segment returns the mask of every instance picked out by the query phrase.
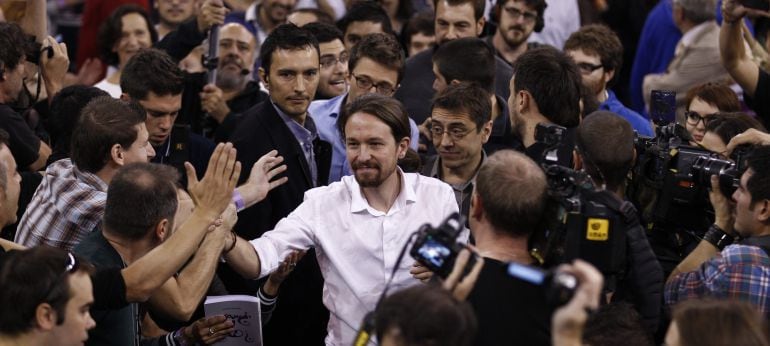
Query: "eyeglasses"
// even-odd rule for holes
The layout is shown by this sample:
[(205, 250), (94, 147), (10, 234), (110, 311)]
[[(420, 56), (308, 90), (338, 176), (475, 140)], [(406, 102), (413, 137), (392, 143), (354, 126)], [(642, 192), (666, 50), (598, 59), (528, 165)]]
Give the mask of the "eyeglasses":
[(453, 141), (458, 141), (462, 139), (474, 130), (476, 129), (475, 127), (471, 129), (467, 129), (460, 127), (453, 127), (445, 130), (442, 126), (437, 125), (433, 125), (430, 129), (431, 134), (434, 138), (439, 139), (437, 138), (442, 138), (446, 132)]
[(390, 95), (396, 90), (393, 86), (386, 82), (380, 82), (376, 84), (369, 78), (364, 76), (357, 76), (350, 73), (355, 78), (357, 86), (362, 89), (369, 90), (373, 87), (377, 87), (376, 88), (377, 93), (384, 95)]
[(344, 65), (348, 63), (349, 59), (349, 56), (347, 52), (344, 52), (339, 55), (339, 57), (329, 56), (322, 57), (320, 61), (321, 68), (328, 69), (334, 67), (338, 62)]
[(702, 116), (698, 113), (693, 111), (686, 111), (685, 113), (688, 124), (693, 126), (697, 126), (702, 121), (704, 126), (707, 126), (709, 122), (713, 119), (712, 114), (707, 114), (709, 115)]
[(53, 284), (48, 290), (45, 296), (46, 301), (50, 299), (50, 295), (54, 290), (60, 283), (65, 275), (69, 273), (73, 273), (77, 271), (79, 267), (79, 264), (76, 259), (72, 253), (69, 252), (67, 253), (68, 257), (63, 272), (61, 272)]
[(534, 22), (537, 18), (537, 14), (535, 13), (523, 11), (518, 9), (514, 7), (503, 7), (504, 11), (511, 16), (514, 20), (518, 20), (523, 17), (525, 22), (530, 23)]
[(595, 65), (588, 63), (578, 63), (577, 65), (583, 74), (590, 74), (594, 71), (598, 69), (603, 67), (603, 65), (601, 64)]

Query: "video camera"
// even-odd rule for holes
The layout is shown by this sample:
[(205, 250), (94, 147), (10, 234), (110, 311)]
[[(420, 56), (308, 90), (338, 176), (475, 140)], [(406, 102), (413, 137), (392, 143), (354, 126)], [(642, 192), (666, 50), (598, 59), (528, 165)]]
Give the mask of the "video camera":
[(547, 180), (549, 197), (558, 203), (557, 216), (548, 227), (549, 231), (545, 255), (554, 264), (579, 258), (590, 262), (606, 275), (618, 274), (625, 269), (626, 247), (626, 227), (636, 221), (636, 212), (632, 204), (620, 200), (609, 191), (597, 189), (588, 173), (558, 165), (549, 157), (560, 144), (566, 131), (563, 127), (551, 124), (538, 124), (535, 136), (536, 141), (544, 143), (548, 149), (544, 153), (542, 164)]
[[(423, 225), (417, 232), (417, 238), (413, 246), (410, 251), (410, 255), (416, 260), (438, 275), (442, 278), (446, 278), (451, 272), (453, 268), (457, 257), (459, 253), (466, 245), (457, 241), (457, 238), (464, 228), (464, 222), (462, 216), (458, 213), (452, 213), (442, 224), (435, 228), (428, 224)], [(465, 267), (466, 273), (472, 268), (475, 263), (475, 259), (472, 255)]]
[(628, 196), (634, 200), (643, 212), (642, 217), (646, 224), (656, 224), (694, 230), (705, 230), (713, 220), (708, 194), (711, 185), (710, 175), (719, 175), (721, 191), (729, 198), (737, 186), (742, 170), (742, 161), (747, 152), (747, 148), (740, 148), (731, 156), (737, 164), (718, 158), (716, 154), (700, 147), (689, 145), (690, 135), (682, 125), (671, 123), (657, 129), (655, 138), (636, 136), (635, 143), (638, 159), (632, 171), (632, 178), (628, 190)]

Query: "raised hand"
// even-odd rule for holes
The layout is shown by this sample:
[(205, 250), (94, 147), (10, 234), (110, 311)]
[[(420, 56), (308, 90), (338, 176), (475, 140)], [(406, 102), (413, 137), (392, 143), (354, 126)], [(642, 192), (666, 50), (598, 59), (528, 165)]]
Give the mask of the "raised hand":
[(269, 191), (287, 182), (289, 177), (273, 178), (287, 170), (286, 165), (282, 164), (284, 160), (282, 156), (278, 156), (278, 152), (274, 150), (261, 157), (254, 165), (251, 170), (250, 175), (246, 183), (238, 188), (244, 200), (245, 206), (248, 207), (260, 201), (266, 197)]
[(203, 211), (211, 214), (214, 218), (218, 216), (225, 210), (232, 200), (232, 195), (240, 175), (241, 167), (241, 163), (236, 161), (236, 152), (231, 143), (223, 144), (223, 143), (218, 144), (211, 157), (205, 174), (202, 180), (199, 181), (193, 167), (189, 162), (185, 162), (185, 167), (188, 179), (188, 190), (197, 208)]

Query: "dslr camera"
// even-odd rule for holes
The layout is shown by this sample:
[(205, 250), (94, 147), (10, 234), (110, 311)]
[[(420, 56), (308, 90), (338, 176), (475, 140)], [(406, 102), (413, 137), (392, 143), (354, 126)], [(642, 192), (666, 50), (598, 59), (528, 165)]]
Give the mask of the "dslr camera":
[(508, 264), (507, 274), (513, 278), (526, 282), (542, 288), (548, 305), (555, 308), (568, 303), (572, 298), (578, 286), (578, 279), (573, 275), (566, 273), (552, 270), (546, 271), (537, 267), (529, 266), (512, 262)]
[[(434, 273), (438, 275), (442, 278), (446, 278), (451, 273), (457, 257), (459, 253), (466, 245), (457, 241), (457, 238), (464, 228), (464, 222), (459, 213), (452, 213), (442, 224), (435, 228), (428, 224), (423, 225), (417, 232), (417, 239), (410, 251), (410, 255), (416, 260), (427, 267)], [(475, 263), (475, 259), (472, 255), (465, 267), (466, 274)]]

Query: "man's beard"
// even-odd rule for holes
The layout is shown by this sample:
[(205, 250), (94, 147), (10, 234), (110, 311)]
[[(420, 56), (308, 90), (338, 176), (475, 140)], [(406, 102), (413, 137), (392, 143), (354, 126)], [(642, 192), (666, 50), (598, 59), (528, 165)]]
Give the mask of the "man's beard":
[[(531, 33), (527, 34), (525, 29), (517, 26), (508, 29), (508, 31), (504, 34), (502, 36), (507, 45), (511, 47), (518, 47), (522, 44), (526, 44), (527, 40)], [(510, 31), (513, 29), (517, 29), (522, 32), (522, 36), (518, 39), (510, 37)]]
[(220, 69), (217, 74), (216, 79), (216, 84), (220, 89), (225, 90), (235, 90), (240, 88), (243, 84), (245, 80), (246, 76), (241, 73), (241, 71), (225, 70)]
[[(358, 184), (362, 187), (377, 187), (381, 185), (384, 181), (382, 169), (381, 165), (375, 161), (371, 160), (367, 162), (361, 162), (357, 161), (352, 163), (351, 166), (354, 172), (354, 176)], [(376, 174), (360, 174), (356, 171), (361, 168), (371, 168), (376, 170)]]

